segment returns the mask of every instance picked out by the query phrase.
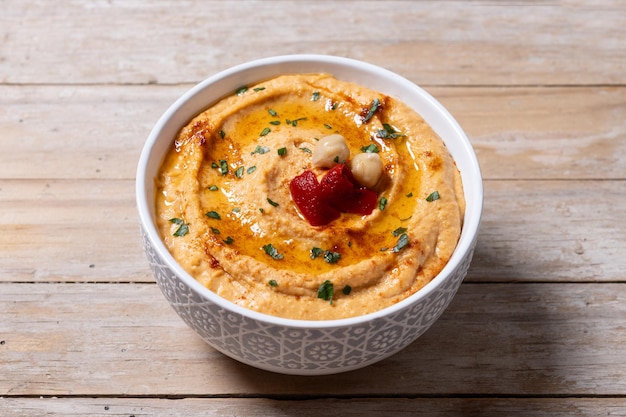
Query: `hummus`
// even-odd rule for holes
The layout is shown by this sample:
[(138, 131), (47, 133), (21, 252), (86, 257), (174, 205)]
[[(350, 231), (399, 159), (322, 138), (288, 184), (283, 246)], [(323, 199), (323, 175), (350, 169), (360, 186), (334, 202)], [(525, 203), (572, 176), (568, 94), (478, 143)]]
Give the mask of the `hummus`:
[[(262, 313), (294, 319), (317, 320), (346, 318), (374, 312), (398, 302), (415, 293), (439, 273), (452, 255), (460, 235), (465, 206), (460, 175), (443, 142), (415, 111), (396, 99), (358, 85), (338, 80), (327, 74), (300, 74), (282, 76), (237, 90), (192, 119), (178, 134), (156, 177), (157, 195), (156, 202), (157, 224), (165, 244), (182, 267), (211, 291), (239, 305)], [(382, 177), (372, 189), (376, 192), (377, 204), (371, 213), (367, 215), (344, 213), (325, 226), (312, 226), (299, 211), (290, 192), (290, 181), (308, 169), (321, 178), (328, 169), (314, 167), (311, 160), (319, 138), (338, 133), (344, 137), (352, 157), (363, 152), (377, 152), (383, 164)]]

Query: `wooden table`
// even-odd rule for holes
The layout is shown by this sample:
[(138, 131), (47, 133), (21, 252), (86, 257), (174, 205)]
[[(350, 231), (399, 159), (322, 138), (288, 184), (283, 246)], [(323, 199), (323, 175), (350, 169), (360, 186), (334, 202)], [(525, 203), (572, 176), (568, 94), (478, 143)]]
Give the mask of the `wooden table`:
[[(175, 416), (234, 415), (242, 416), (399, 415), (456, 416), (553, 416), (626, 415), (626, 4), (622, 1), (419, 2), (415, 1), (35, 1), (0, 0), (0, 416)], [(290, 53), (324, 53), (357, 58), (389, 68), (416, 82), (440, 100), (464, 127), (477, 152), (485, 179), (485, 209), (480, 237), (470, 272), (449, 309), (423, 337), (399, 354), (368, 368), (335, 376), (297, 377), (268, 373), (234, 362), (203, 343), (173, 312), (155, 284), (141, 248), (134, 199), (134, 176), (140, 150), (154, 122), (177, 97), (208, 75), (251, 59)]]

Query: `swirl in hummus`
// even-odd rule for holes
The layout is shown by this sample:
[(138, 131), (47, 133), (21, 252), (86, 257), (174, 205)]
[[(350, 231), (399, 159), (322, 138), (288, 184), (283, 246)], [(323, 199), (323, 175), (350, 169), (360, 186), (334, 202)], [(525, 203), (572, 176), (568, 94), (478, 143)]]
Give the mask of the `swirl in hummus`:
[[(183, 268), (211, 291), (241, 306), (267, 314), (294, 319), (317, 320), (346, 318), (370, 313), (394, 304), (416, 292), (436, 276), (451, 257), (460, 236), (465, 207), (460, 174), (444, 143), (416, 112), (393, 97), (323, 74), (298, 74), (282, 76), (240, 89), (193, 118), (179, 133), (156, 178), (157, 191), (156, 206), (158, 228), (167, 247)], [(378, 202), (369, 215), (343, 213), (328, 224), (313, 227), (298, 209), (290, 192), (290, 181), (308, 169), (321, 179), (329, 170), (312, 165), (312, 156), (319, 139), (333, 134), (344, 136), (351, 157), (364, 152), (377, 152), (382, 162), (382, 176), (373, 187)]]

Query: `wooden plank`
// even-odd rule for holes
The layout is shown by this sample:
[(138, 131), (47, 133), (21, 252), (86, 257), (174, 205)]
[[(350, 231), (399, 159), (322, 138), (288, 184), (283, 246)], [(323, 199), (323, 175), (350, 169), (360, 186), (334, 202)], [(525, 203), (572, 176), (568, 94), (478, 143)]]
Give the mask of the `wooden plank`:
[[(626, 223), (623, 218), (626, 207), (626, 181), (486, 181), (484, 215), (474, 259), (466, 281), (577, 281), (581, 282), (622, 281), (626, 279), (626, 266), (623, 255), (626, 251)], [(141, 245), (134, 199), (134, 182), (130, 180), (5, 180), (0, 182), (0, 248), (2, 255), (0, 266), (0, 282), (153, 282)]]
[(3, 44), (1, 56), (0, 83), (22, 84), (27, 83), (171, 83), (194, 82), (229, 66), (265, 56), (299, 53), (319, 53), (353, 57), (388, 67), (422, 84), (433, 85), (509, 85), (624, 84), (626, 24), (623, 3), (617, 0), (602, 2), (550, 2), (546, 1), (506, 2), (479, 1), (465, 2), (355, 1), (285, 1), (209, 2), (175, 1), (119, 3), (74, 1), (50, 2), (5, 1), (1, 21)]
[(626, 415), (626, 400), (619, 398), (549, 398), (545, 399), (491, 398), (431, 398), (409, 399), (404, 398), (348, 399), (325, 398), (297, 401), (254, 398), (187, 398), (183, 399), (125, 398), (0, 398), (0, 411), (4, 417), (49, 417), (136, 416), (169, 417), (173, 416), (196, 417), (211, 415), (227, 416), (258, 417), (272, 416), (277, 417), (316, 417), (341, 411), (341, 415), (376, 416), (414, 416), (419, 411), (419, 416), (432, 417), (496, 417), (516, 415), (523, 409), (525, 415), (536, 417), (586, 417), (594, 415)]
[[(626, 87), (612, 88), (458, 88), (434, 87), (427, 90), (448, 108), (466, 131), (475, 148), (486, 179), (626, 179)], [(0, 86), (0, 130), (4, 133), (0, 142), (0, 178), (55, 178), (126, 179), (134, 178), (140, 151), (152, 127), (161, 115), (190, 85), (164, 86), (66, 86)]]
[(626, 277), (626, 262), (624, 256), (626, 252), (626, 222), (623, 217), (626, 210), (626, 181), (487, 181), (485, 185), (484, 214), (474, 259), (467, 280), (491, 281), (623, 281)]
[(468, 135), (476, 151), (485, 179), (626, 179), (626, 88), (589, 88), (585, 87), (553, 88), (525, 88), (432, 89), (432, 94), (452, 113)]
[(626, 318), (626, 284), (463, 284), (451, 306), (428, 332), (406, 349), (384, 361), (364, 369), (332, 376), (316, 377), (284, 376), (254, 369), (227, 358), (203, 343), (176, 315), (153, 284), (6, 284), (0, 284), (0, 309), (4, 317), (0, 324), (0, 396), (18, 397), (25, 396), (186, 397), (190, 396), (311, 397), (363, 398), (387, 396), (410, 398), (436, 396), (532, 397), (537, 396), (610, 397), (626, 392), (626, 345), (622, 342)]
[(126, 86), (63, 86), (38, 87), (24, 86), (0, 87), (0, 128), (3, 134), (0, 144), (0, 178), (70, 178), (74, 179), (87, 178), (127, 179), (134, 178), (141, 149), (152, 127), (169, 106), (191, 86), (174, 86), (166, 88), (138, 88)]
[(0, 249), (2, 256), (0, 267), (0, 281), (26, 282), (49, 281), (116, 281), (131, 282), (144, 281), (153, 282), (142, 248), (139, 233), (139, 223), (135, 208), (134, 191), (134, 182), (129, 180), (115, 181), (86, 180), (82, 181), (60, 180), (0, 180), (0, 210), (3, 214), (0, 224)]

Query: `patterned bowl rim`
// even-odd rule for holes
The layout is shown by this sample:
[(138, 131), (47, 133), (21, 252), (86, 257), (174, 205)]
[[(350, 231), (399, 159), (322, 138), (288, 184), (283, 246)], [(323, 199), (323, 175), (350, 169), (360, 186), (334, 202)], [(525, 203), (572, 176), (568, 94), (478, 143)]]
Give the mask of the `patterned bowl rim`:
[[(190, 89), (173, 103), (158, 120), (146, 140), (139, 159), (136, 176), (136, 202), (140, 223), (147, 238), (164, 263), (182, 282), (204, 298), (233, 313), (269, 324), (293, 328), (333, 328), (357, 325), (394, 314), (422, 300), (446, 282), (467, 256), (471, 256), (480, 225), (483, 205), (483, 188), (481, 171), (475, 152), (467, 136), (455, 119), (440, 103), (418, 85), (399, 75), (379, 66), (354, 59), (327, 55), (302, 54), (298, 55), (285, 55), (259, 59), (234, 66), (207, 78)], [(364, 315), (349, 318), (330, 320), (303, 320), (284, 318), (258, 312), (242, 307), (215, 294), (199, 283), (177, 263), (162, 241), (154, 221), (154, 177), (149, 174), (152, 168), (155, 173), (162, 160), (155, 161), (152, 155), (156, 152), (164, 155), (164, 149), (170, 146), (176, 133), (194, 116), (213, 103), (241, 86), (286, 73), (303, 72), (302, 68), (306, 68), (308, 72), (343, 72), (354, 71), (363, 85), (383, 83), (385, 87), (371, 87), (383, 93), (395, 96), (416, 109), (442, 138), (448, 147), (461, 173), (466, 201), (466, 208), (462, 232), (456, 248), (446, 266), (434, 279), (413, 295), (389, 307)], [(212, 101), (207, 102), (206, 95), (209, 89), (212, 94)]]

